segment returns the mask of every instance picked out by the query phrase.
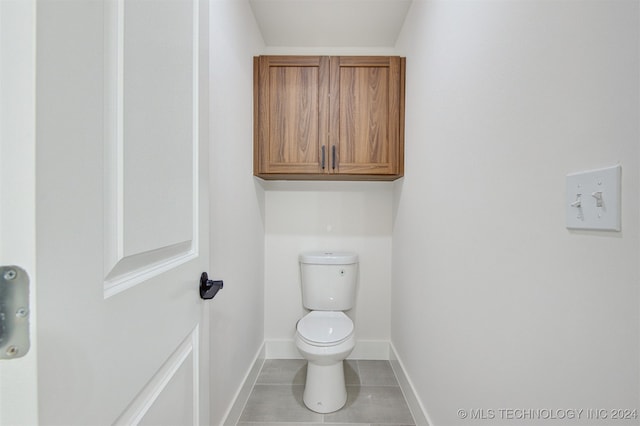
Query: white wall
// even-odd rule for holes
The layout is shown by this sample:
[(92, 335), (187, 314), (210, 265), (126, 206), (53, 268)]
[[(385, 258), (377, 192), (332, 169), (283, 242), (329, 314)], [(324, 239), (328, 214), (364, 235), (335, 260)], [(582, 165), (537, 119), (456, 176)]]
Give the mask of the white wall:
[[(474, 1), (416, 1), (412, 5), (397, 47), (407, 57), (406, 178), (396, 184), (393, 233), (392, 342), (434, 426), (469, 425), (457, 415), (458, 409), (546, 408), (551, 409), (637, 408), (640, 397), (638, 185), (639, 139), (639, 10), (637, 1)], [(622, 232), (569, 232), (564, 225), (565, 174), (617, 164), (622, 163)], [(501, 419), (497, 410), (493, 424), (547, 424), (549, 420), (517, 422)], [(584, 424), (585, 414), (570, 424)]]
[(234, 0), (212, 0), (211, 5), (211, 164), (211, 278), (224, 280), (224, 288), (208, 305), (210, 314), (211, 380), (211, 424), (221, 424), (257, 354), (263, 343), (264, 226), (261, 212), (264, 207), (264, 191), (254, 183), (252, 172), (252, 112), (253, 86), (252, 57), (261, 51), (263, 44), (248, 3)]
[(390, 336), (390, 315), (391, 245), (393, 188), (391, 183), (367, 182), (263, 182), (266, 188), (265, 283), (265, 338), (267, 342), (267, 358), (284, 358), (299, 357), (293, 341), (296, 323), (306, 312), (302, 306), (300, 284), (298, 256), (301, 252), (317, 250), (353, 251), (359, 254), (359, 277), (356, 307), (347, 313), (355, 321), (357, 344), (353, 354), (354, 358), (386, 358), (388, 354), (388, 343)]

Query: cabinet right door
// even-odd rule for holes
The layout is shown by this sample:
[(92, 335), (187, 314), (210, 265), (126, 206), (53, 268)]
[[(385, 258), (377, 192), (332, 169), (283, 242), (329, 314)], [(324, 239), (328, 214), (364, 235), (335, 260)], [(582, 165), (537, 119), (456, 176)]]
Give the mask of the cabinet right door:
[(329, 140), (331, 161), (329, 172), (345, 175), (353, 175), (402, 176), (404, 171), (403, 147), (404, 87), (404, 75), (405, 59), (398, 57), (375, 57), (357, 56), (351, 57), (331, 57), (330, 68), (330, 131)]

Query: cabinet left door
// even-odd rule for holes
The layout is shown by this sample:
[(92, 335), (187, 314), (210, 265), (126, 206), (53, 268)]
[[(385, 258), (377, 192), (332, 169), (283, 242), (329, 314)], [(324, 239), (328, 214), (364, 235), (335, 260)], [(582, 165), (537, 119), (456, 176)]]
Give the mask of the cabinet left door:
[(305, 174), (321, 175), (328, 170), (329, 161), (328, 142), (329, 58), (318, 56), (261, 56), (254, 59), (254, 175), (269, 179), (278, 178), (278, 175)]

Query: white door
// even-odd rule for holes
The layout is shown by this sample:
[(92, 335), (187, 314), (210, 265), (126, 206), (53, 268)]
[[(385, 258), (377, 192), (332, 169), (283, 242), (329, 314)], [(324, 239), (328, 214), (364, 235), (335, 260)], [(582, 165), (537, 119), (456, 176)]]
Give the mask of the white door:
[[(199, 297), (198, 280), (208, 265), (208, 200), (207, 196), (208, 124), (208, 13), (206, 0), (39, 0), (35, 7), (35, 227), (36, 326), (34, 356), (37, 361), (37, 410), (40, 424), (89, 425), (125, 424), (192, 425), (208, 423), (208, 399), (205, 304)], [(2, 361), (4, 374), (15, 361)], [(2, 150), (11, 141), (2, 140)]]
[[(0, 330), (0, 409), (0, 425), (29, 425), (37, 423), (37, 386), (36, 365), (37, 343), (34, 338), (36, 317), (35, 300), (35, 172), (35, 0), (6, 1), (0, 0), (0, 265), (16, 265), (29, 272), (31, 297), (29, 305), (31, 342), (29, 350), (24, 357), (24, 341), (17, 345), (7, 339), (7, 330)], [(17, 354), (12, 356), (10, 362), (3, 359), (12, 346), (17, 349)], [(0, 301), (0, 315), (8, 315), (1, 299)], [(0, 285), (8, 284), (1, 278)]]

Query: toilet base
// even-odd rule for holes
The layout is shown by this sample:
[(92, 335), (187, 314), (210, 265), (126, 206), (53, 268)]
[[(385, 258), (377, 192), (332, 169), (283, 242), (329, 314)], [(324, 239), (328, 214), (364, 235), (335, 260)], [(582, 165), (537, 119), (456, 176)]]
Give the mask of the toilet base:
[(307, 367), (307, 375), (303, 398), (304, 404), (312, 411), (323, 414), (337, 411), (346, 404), (347, 396), (344, 373), (343, 360), (330, 365), (319, 365), (309, 360)]

